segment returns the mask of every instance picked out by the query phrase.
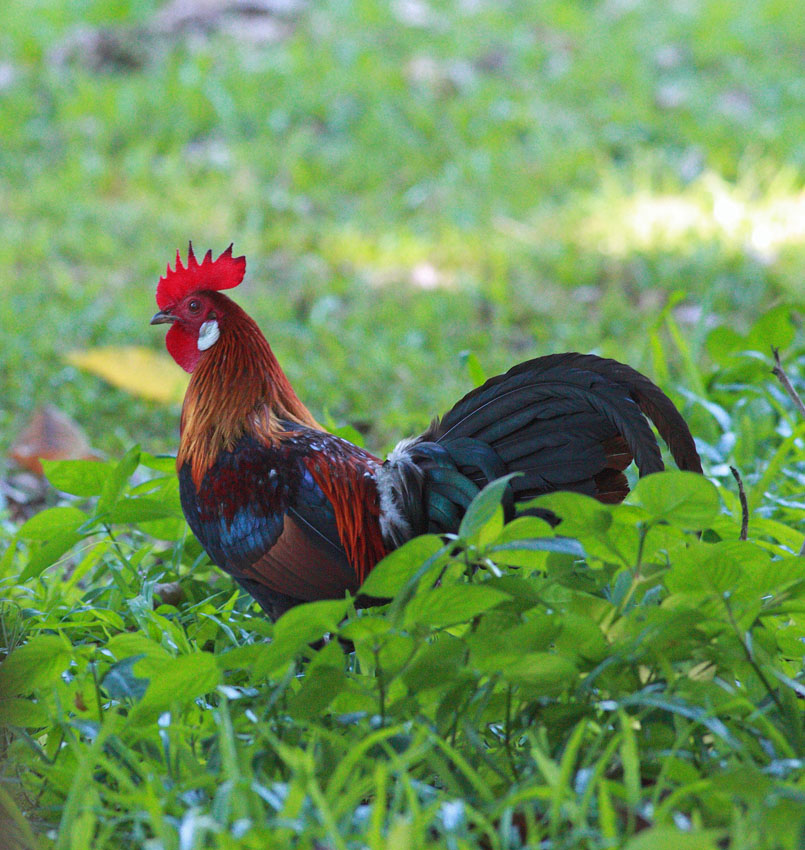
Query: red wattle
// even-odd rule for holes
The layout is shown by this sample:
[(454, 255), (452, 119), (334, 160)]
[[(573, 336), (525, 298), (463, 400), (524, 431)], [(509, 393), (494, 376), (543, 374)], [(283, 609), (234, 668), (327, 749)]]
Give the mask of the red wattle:
[(167, 332), (165, 340), (168, 351), (175, 360), (186, 372), (193, 373), (201, 354), (198, 348), (196, 336), (188, 331), (180, 324), (174, 322)]

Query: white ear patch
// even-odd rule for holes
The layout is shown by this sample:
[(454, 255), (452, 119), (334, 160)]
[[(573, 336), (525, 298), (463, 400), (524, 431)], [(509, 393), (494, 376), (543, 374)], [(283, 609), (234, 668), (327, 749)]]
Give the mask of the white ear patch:
[(219, 338), (220, 332), (218, 324), (214, 318), (205, 322), (200, 326), (197, 346), (199, 351), (205, 351), (215, 344)]

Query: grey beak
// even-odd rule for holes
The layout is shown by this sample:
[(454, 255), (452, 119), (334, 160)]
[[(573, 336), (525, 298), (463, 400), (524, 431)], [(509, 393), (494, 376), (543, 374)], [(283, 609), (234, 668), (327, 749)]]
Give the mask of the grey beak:
[(175, 321), (176, 317), (167, 311), (159, 311), (154, 315), (150, 321), (150, 325), (155, 325), (165, 323), (171, 323)]

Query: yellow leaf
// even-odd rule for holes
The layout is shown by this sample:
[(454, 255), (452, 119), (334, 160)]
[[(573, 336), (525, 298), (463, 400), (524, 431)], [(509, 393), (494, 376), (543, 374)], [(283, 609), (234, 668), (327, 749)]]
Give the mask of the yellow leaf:
[(180, 402), (184, 396), (189, 376), (169, 357), (144, 347), (132, 346), (128, 347), (106, 347), (67, 353), (66, 358), (70, 364), (96, 375), (113, 385), (139, 397), (165, 403)]

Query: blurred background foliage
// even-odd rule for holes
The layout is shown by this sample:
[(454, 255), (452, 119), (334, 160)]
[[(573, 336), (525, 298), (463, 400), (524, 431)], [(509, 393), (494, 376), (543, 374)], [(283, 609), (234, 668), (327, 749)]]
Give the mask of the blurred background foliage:
[[(791, 0), (556, 0), (538, 3), (497, 0), (350, 0), (238, 2), (234, 0), (5, 0), (0, 9), (0, 301), (3, 328), (0, 428), (10, 436), (42, 401), (51, 401), (82, 423), (98, 450), (119, 454), (135, 441), (159, 451), (176, 444), (176, 407), (137, 397), (79, 371), (80, 353), (107, 345), (163, 348), (163, 332), (148, 327), (156, 281), (177, 248), (222, 251), (231, 242), (249, 258), (247, 280), (236, 296), (261, 324), (296, 388), (317, 415), (357, 426), (377, 450), (447, 407), (472, 384), (465, 352), (489, 374), (517, 360), (571, 348), (616, 357), (678, 384), (680, 363), (707, 361), (706, 338), (719, 323), (743, 332), (774, 304), (800, 300), (805, 252), (805, 90), (803, 9)], [(656, 316), (670, 316), (688, 346), (683, 357)]]

